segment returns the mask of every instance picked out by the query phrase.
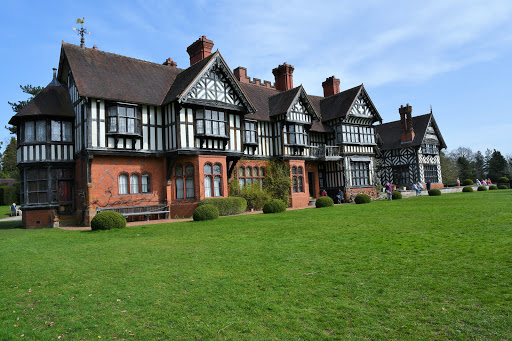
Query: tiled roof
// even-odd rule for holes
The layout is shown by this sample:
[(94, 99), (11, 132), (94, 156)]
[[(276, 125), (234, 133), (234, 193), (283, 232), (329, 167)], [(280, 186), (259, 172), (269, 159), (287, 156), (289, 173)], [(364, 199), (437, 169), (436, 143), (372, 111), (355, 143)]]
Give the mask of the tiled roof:
[(281, 92), (277, 90), (272, 88), (267, 88), (263, 86), (247, 83), (238, 82), (240, 86), (244, 92), (250, 99), (256, 110), (256, 112), (252, 114), (244, 116), (247, 118), (252, 119), (266, 121), (270, 121), (269, 112), (270, 112), (269, 103), (269, 98)]
[(286, 114), (297, 94), (301, 88), (301, 85), (292, 89), (285, 91), (279, 92), (273, 96), (269, 98), (269, 115), (272, 116), (283, 114)]
[(50, 117), (69, 118), (73, 118), (74, 114), (68, 90), (63, 86), (52, 82), (45, 88), (15, 115), (10, 119), (9, 124), (18, 124), (19, 121), (27, 116), (36, 119), (40, 117)]
[(89, 48), (83, 49), (78, 46), (62, 42), (62, 50), (70, 65), (76, 85), (81, 96), (154, 105), (161, 105), (166, 97), (178, 74), (183, 71), (182, 69), (140, 60)]
[(381, 150), (387, 150), (408, 147), (415, 147), (420, 146), (426, 133), (429, 123), (432, 119), (442, 148), (447, 148), (433, 117), (433, 114), (429, 113), (424, 115), (418, 116), (412, 118), (414, 131), (415, 135), (412, 142), (403, 144), (401, 142), (401, 120), (391, 122), (376, 126), (376, 131), (382, 141)]
[(349, 111), (353, 103), (360, 91), (363, 86), (362, 84), (355, 87), (344, 91), (334, 95), (324, 98), (320, 100), (320, 111), (322, 116), (322, 120), (325, 122), (333, 119), (345, 117)]

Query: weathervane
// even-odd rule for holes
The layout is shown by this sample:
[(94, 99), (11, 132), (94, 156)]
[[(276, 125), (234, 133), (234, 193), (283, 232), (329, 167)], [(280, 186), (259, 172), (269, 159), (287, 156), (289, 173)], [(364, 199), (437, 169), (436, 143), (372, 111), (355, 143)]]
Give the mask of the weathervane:
[(77, 33), (81, 36), (81, 40), (80, 45), (81, 48), (85, 48), (85, 41), (84, 37), (86, 34), (90, 35), (90, 32), (87, 31), (87, 28), (84, 28), (83, 26), (85, 19), (85, 17), (84, 17), (81, 19), (78, 18), (76, 21), (77, 24), (81, 24), (81, 27), (78, 29), (74, 27), (73, 26), (73, 30), (78, 31)]

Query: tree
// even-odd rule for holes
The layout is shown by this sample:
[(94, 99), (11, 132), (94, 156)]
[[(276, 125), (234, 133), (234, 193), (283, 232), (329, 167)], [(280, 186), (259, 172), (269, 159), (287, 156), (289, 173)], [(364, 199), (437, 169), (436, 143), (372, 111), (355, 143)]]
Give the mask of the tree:
[(483, 154), (479, 151), (477, 151), (476, 155), (475, 153), (473, 164), (475, 177), (480, 179), (486, 177), (487, 172), (485, 170), (485, 162)]
[(442, 180), (444, 184), (455, 184), (456, 179), (459, 173), (459, 171), (456, 160), (455, 160), (446, 154), (442, 151), (440, 151), (440, 161), (442, 172)]
[(489, 161), (489, 165), (488, 176), (492, 181), (496, 182), (498, 179), (500, 177), (508, 175), (507, 173), (508, 163), (499, 151), (494, 150), (491, 157)]
[(461, 157), (462, 157), (471, 162), (474, 160), (474, 154), (470, 148), (466, 147), (459, 147), (456, 149), (449, 153), (456, 160)]
[(457, 163), (459, 170), (459, 177), (461, 180), (468, 179), (473, 179), (475, 178), (474, 174), (474, 170), (469, 160), (462, 156), (457, 159)]
[(20, 178), (18, 170), (16, 166), (17, 160), (17, 142), (15, 137), (11, 137), (10, 141), (2, 155), (1, 163), (3, 176), (18, 179)]
[[(35, 87), (29, 84), (27, 85), (23, 85), (25, 86), (20, 85), (20, 89), (21, 89), (23, 93), (29, 94), (30, 96), (27, 100), (15, 102), (9, 102), (8, 100), (8, 104), (11, 105), (13, 112), (17, 113), (32, 100), (35, 96), (41, 92), (44, 88), (40, 86), (35, 86)], [(16, 127), (12, 126), (6, 126), (5, 128), (9, 130), (11, 134), (16, 134)]]
[(274, 199), (279, 199), (283, 201), (288, 206), (290, 193), (291, 186), (290, 173), (290, 169), (283, 163), (279, 161), (273, 160), (274, 161), (269, 161), (266, 170), (264, 188), (270, 196)]

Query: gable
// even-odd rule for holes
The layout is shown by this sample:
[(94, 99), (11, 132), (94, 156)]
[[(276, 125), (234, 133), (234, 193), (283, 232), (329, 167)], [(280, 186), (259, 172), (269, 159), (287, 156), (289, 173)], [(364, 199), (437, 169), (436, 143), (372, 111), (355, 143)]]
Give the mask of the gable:
[(446, 148), (446, 145), (437, 125), (434, 118), (432, 114), (429, 114), (429, 118), (430, 118), (427, 126), (425, 130), (425, 133), (422, 142), (422, 144), (433, 144), (437, 145), (441, 148), (439, 149)]
[(353, 102), (351, 107), (345, 119), (346, 122), (351, 122), (361, 124), (372, 124), (373, 122), (381, 120), (380, 116), (373, 105), (373, 104), (364, 90), (363, 88)]
[(297, 96), (294, 103), (290, 107), (287, 113), (286, 117), (287, 121), (298, 122), (306, 124), (312, 124), (312, 118), (316, 115), (308, 110), (306, 106), (301, 98), (301, 96)]
[(183, 93), (180, 97), (180, 102), (194, 103), (206, 105), (226, 107), (230, 109), (241, 111), (245, 109), (249, 112), (255, 112), (254, 108), (245, 95), (218, 52), (215, 55)]

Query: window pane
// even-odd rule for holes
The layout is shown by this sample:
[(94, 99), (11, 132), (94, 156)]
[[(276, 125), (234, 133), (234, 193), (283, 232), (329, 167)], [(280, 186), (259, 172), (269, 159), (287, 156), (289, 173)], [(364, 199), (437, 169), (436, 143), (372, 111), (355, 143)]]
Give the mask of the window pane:
[(179, 199), (184, 199), (184, 185), (183, 178), (177, 178), (176, 181), (176, 198)]
[(219, 122), (213, 121), (215, 122), (212, 122), (213, 127), (212, 131), (213, 135), (219, 135)]
[(216, 111), (212, 111), (212, 120), (218, 120), (218, 112)]
[(25, 142), (34, 142), (35, 138), (34, 133), (35, 135), (34, 128), (34, 121), (27, 121), (29, 122), (25, 122)]
[(189, 198), (194, 198), (194, 179), (192, 178), (187, 178), (186, 181), (186, 197)]
[(197, 133), (200, 134), (204, 134), (204, 121), (200, 119), (201, 120), (197, 120), (196, 125)]
[(204, 180), (205, 193), (205, 197), (210, 197), (212, 196), (211, 189), (211, 178), (210, 176), (206, 176)]
[(246, 175), (248, 177), (252, 176), (251, 175), (251, 167), (247, 167), (246, 170), (245, 176)]
[(41, 142), (47, 141), (46, 140), (46, 121), (37, 121), (36, 124), (36, 141)]
[(258, 169), (259, 168), (255, 167), (253, 169), (253, 176), (257, 176), (255, 177), (259, 176), (258, 172)]
[(292, 168), (292, 174), (295, 174), (293, 175), (297, 174), (297, 169), (294, 165)]
[(63, 141), (67, 142), (71, 142), (72, 140), (72, 123), (70, 122), (63, 122), (63, 126), (64, 132), (63, 137)]
[(298, 191), (300, 192), (304, 192), (303, 187), (303, 178), (304, 177), (300, 176), (298, 178)]
[(227, 125), (223, 122), (220, 122), (219, 125), (219, 135), (224, 136), (226, 135), (226, 131), (225, 126)]
[(221, 166), (220, 164), (216, 164), (213, 166), (213, 170), (214, 174), (221, 174)]
[(186, 164), (185, 171), (185, 175), (188, 176), (192, 176), (194, 174), (194, 170), (193, 165), (189, 165), (191, 164), (187, 165)]
[(211, 164), (208, 164), (208, 163), (204, 165), (204, 174), (212, 174), (212, 168)]
[(126, 133), (126, 120), (128, 120), (124, 117), (119, 117), (119, 122), (118, 120), (119, 126), (119, 133)]
[(117, 117), (113, 116), (111, 117), (109, 117), (109, 132), (117, 132)]
[(210, 120), (206, 120), (205, 123), (205, 133), (208, 134), (212, 134), (212, 122)]
[(183, 167), (180, 165), (176, 165), (175, 170), (175, 176), (183, 176)]
[(303, 174), (303, 167), (299, 166), (298, 169), (298, 174)]
[(130, 117), (135, 117), (135, 108), (131, 107), (130, 107), (126, 109), (126, 115)]
[(209, 120), (211, 120), (212, 117), (211, 110), (205, 110), (205, 118)]
[(265, 175), (265, 169), (266, 168), (262, 167), (260, 169), (260, 176), (264, 177)]
[(119, 116), (126, 116), (126, 107), (119, 106), (118, 108), (118, 112)]
[(293, 192), (296, 193), (298, 192), (297, 177), (293, 177), (292, 179), (293, 187)]
[(123, 174), (118, 177), (119, 184), (119, 194), (128, 194), (128, 176), (124, 174)]
[(150, 190), (149, 175), (145, 174), (143, 176), (142, 174), (141, 181), (142, 193), (148, 193)]
[(135, 194), (139, 193), (139, 176), (134, 174), (130, 176), (130, 193)]
[(245, 173), (244, 172), (244, 167), (239, 167), (239, 177), (243, 177)]
[(135, 133), (135, 119), (127, 119), (127, 124), (128, 122), (127, 128), (127, 132), (130, 133)]
[(224, 121), (224, 112), (218, 112), (219, 118), (218, 116), (219, 121)]
[(204, 113), (202, 109), (197, 109), (196, 112), (196, 118), (198, 119), (202, 119), (204, 117)]
[(221, 195), (221, 177), (217, 176), (214, 179), (214, 196), (216, 197), (220, 197)]
[(54, 141), (61, 141), (61, 122), (59, 121), (53, 121), (52, 119), (51, 124), (51, 140)]

